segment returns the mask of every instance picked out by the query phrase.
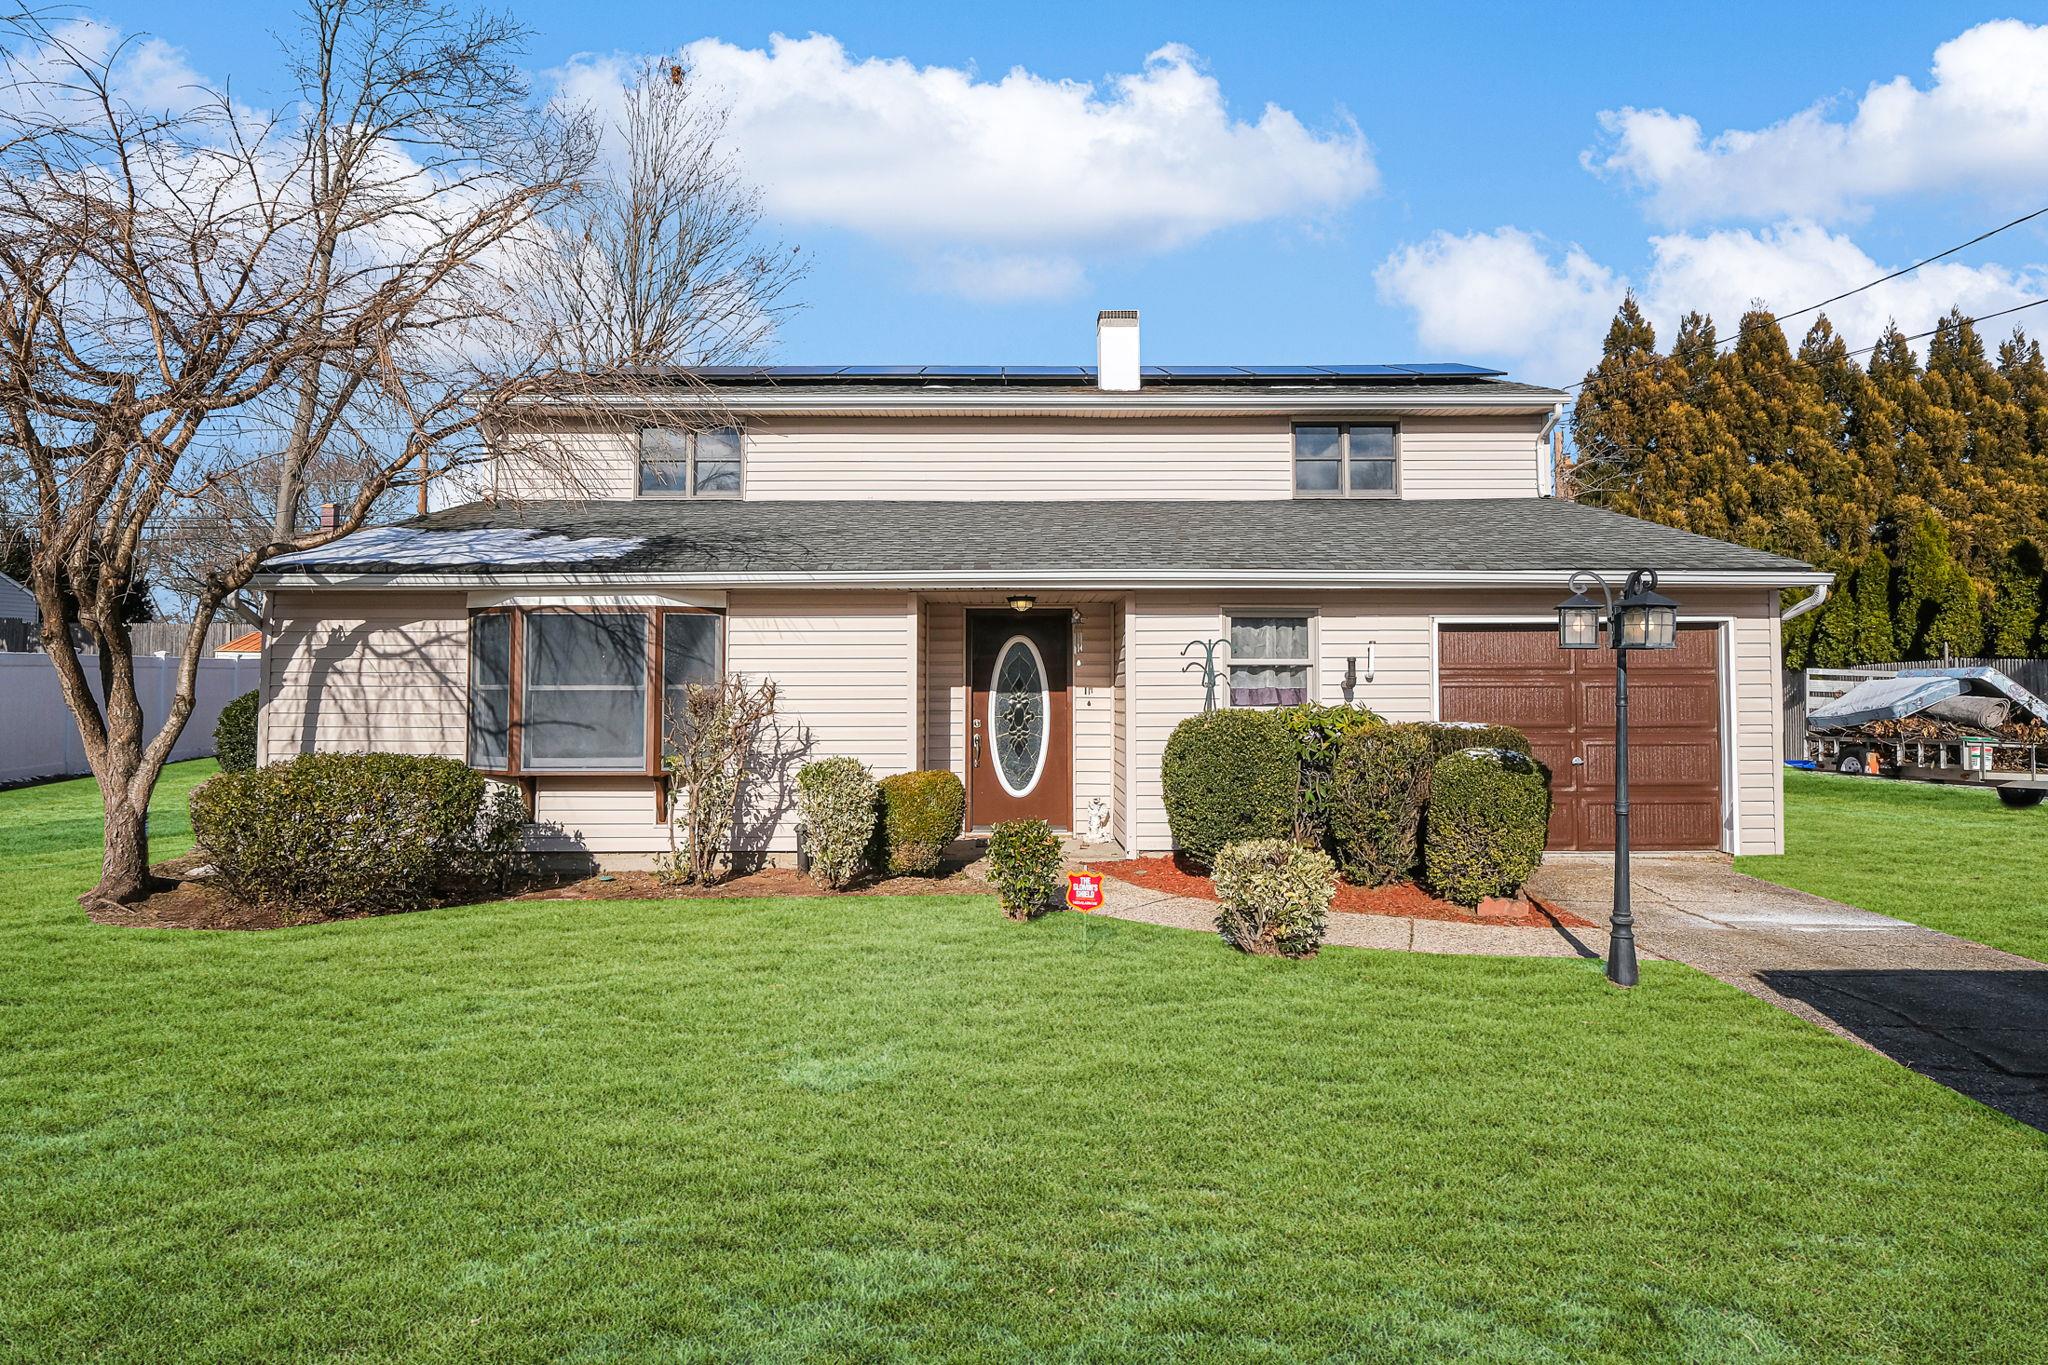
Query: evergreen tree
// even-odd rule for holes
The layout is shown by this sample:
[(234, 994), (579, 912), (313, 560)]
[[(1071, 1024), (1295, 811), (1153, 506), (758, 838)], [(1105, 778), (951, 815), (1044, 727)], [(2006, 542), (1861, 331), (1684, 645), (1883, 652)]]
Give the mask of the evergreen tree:
[(1995, 657), (2032, 657), (2040, 642), (2042, 603), (2043, 555), (2034, 541), (2022, 539), (2009, 548), (2000, 561), (1994, 580), (1985, 622), (1986, 652)]
[(1900, 645), (1896, 637), (1891, 602), (1892, 565), (1881, 546), (1872, 546), (1861, 559), (1847, 586), (1847, 592), (1853, 604), (1855, 624), (1851, 662), (1858, 664), (1888, 662), (1900, 657)]
[(1901, 548), (1891, 592), (1892, 613), (1902, 657), (1916, 659), (1935, 657), (1927, 652), (1931, 628), (1951, 589), (1949, 569), (1952, 563), (1949, 535), (1939, 519), (1930, 511), (1916, 516)]

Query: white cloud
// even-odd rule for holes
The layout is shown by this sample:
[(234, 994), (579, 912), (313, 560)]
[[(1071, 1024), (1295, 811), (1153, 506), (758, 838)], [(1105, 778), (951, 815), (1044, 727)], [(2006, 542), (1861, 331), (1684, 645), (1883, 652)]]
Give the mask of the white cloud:
[[(1141, 70), (1095, 83), (1048, 79), (1018, 67), (991, 81), (970, 70), (876, 58), (854, 60), (832, 36), (777, 37), (763, 50), (705, 38), (682, 49), (695, 77), (731, 101), (729, 135), (771, 218), (851, 230), (929, 259), (925, 279), (986, 297), (1030, 297), (1080, 288), (1084, 261), (1094, 254), (1167, 251), (1231, 226), (1270, 221), (1308, 222), (1338, 210), (1378, 187), (1377, 171), (1367, 140), (1353, 124), (1315, 133), (1293, 113), (1269, 103), (1252, 122), (1232, 117), (1219, 84), (1185, 46), (1167, 45), (1148, 55)], [(610, 108), (633, 58), (583, 57), (555, 75), (564, 95)]]
[(1938, 46), (1932, 60), (1932, 83), (1923, 90), (1903, 75), (1869, 87), (1848, 120), (1831, 118), (1825, 101), (1760, 130), (1725, 130), (1707, 139), (1697, 119), (1662, 109), (1622, 108), (1599, 115), (1607, 139), (1582, 157), (1587, 168), (1619, 178), (1647, 192), (1652, 214), (1674, 225), (1722, 218), (1852, 217), (1874, 200), (1916, 193), (1971, 190), (2000, 199), (2025, 197), (2029, 208), (2048, 179), (2048, 27), (2001, 19), (1979, 25)]
[(1439, 231), (1423, 242), (1400, 247), (1379, 266), (1374, 276), (1382, 300), (1409, 309), (1426, 360), (1495, 357), (1511, 361), (1525, 377), (1554, 381), (1583, 366), (1577, 358), (1597, 353), (1599, 340), (1627, 283), (1575, 245), (1554, 254), (1545, 240), (1510, 226), (1457, 236)]
[[(1653, 237), (1649, 270), (1637, 281), (1602, 265), (1576, 246), (1558, 248), (1514, 227), (1457, 236), (1442, 233), (1394, 252), (1375, 273), (1382, 299), (1410, 310), (1420, 343), (1454, 358), (1490, 357), (1507, 362), (1522, 377), (1545, 382), (1573, 382), (1596, 359), (1608, 322), (1631, 282), (1662, 343), (1668, 343), (1684, 311), (1709, 312), (1727, 339), (1753, 302), (1789, 312), (1870, 281), (1887, 271), (1849, 238), (1797, 220), (1756, 231), (1741, 229)], [(1925, 330), (1953, 305), (1976, 316), (2048, 293), (2048, 269), (1939, 263), (1822, 309), (1853, 348), (1868, 345), (1891, 318), (1909, 333)], [(1814, 319), (1809, 313), (1786, 324), (1795, 344)]]

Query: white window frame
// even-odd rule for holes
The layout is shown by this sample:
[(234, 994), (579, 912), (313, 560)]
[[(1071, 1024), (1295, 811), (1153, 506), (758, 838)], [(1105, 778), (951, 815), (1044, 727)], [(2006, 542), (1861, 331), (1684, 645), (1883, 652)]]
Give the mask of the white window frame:
[[(747, 479), (747, 439), (745, 429), (731, 423), (698, 429), (658, 424), (642, 425), (636, 432), (635, 497), (668, 500), (731, 500), (744, 498)], [(699, 431), (729, 431), (734, 434), (738, 451), (739, 488), (729, 492), (696, 492)], [(655, 431), (674, 432), (685, 437), (684, 486), (682, 490), (649, 490), (644, 487), (644, 473), (646, 465), (645, 442), (647, 434)]]
[[(1353, 498), (1366, 499), (1400, 499), (1403, 477), (1403, 441), (1402, 424), (1397, 420), (1378, 418), (1349, 419), (1334, 417), (1326, 420), (1296, 421), (1290, 427), (1290, 480), (1294, 483), (1293, 497), (1312, 499)], [(1393, 449), (1393, 470), (1392, 487), (1382, 490), (1352, 490), (1350, 477), (1351, 461), (1351, 431), (1358, 427), (1382, 427), (1392, 431)], [(1338, 430), (1338, 488), (1326, 491), (1303, 490), (1298, 485), (1298, 433), (1301, 428), (1334, 427)]]
[[(1226, 657), (1219, 683), (1222, 692), (1221, 705), (1233, 709), (1277, 710), (1281, 705), (1238, 707), (1231, 698), (1230, 669), (1241, 663), (1248, 666), (1264, 664), (1305, 668), (1305, 702), (1320, 703), (1320, 637), (1319, 610), (1315, 608), (1282, 605), (1278, 606), (1226, 606), (1222, 613), (1222, 634)], [(1307, 653), (1305, 658), (1293, 659), (1254, 657), (1239, 659), (1231, 645), (1235, 619), (1256, 617), (1273, 618), (1301, 618), (1307, 623)]]

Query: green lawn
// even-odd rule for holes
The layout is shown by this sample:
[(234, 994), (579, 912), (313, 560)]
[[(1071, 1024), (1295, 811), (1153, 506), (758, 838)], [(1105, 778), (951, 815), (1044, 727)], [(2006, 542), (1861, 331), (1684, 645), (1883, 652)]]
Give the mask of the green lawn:
[[(92, 793), (70, 784), (0, 795), (0, 1349), (16, 1360), (347, 1357), (422, 1360), (986, 1359), (1985, 1360), (2039, 1358), (2048, 1310), (2048, 1138), (1687, 968), (1650, 962), (1635, 994), (1609, 989), (1592, 964), (1331, 951), (1305, 964), (1237, 957), (1207, 935), (1068, 916), (1014, 926), (979, 898), (487, 905), (255, 935), (91, 927), (70, 899), (92, 880)], [(202, 769), (187, 765), (166, 782), (158, 851), (182, 841), (181, 800)]]
[(1741, 858), (1737, 867), (1752, 875), (2048, 962), (2048, 804), (2030, 809), (2007, 809), (1991, 792), (1900, 781), (1787, 771), (1787, 853), (1781, 856)]

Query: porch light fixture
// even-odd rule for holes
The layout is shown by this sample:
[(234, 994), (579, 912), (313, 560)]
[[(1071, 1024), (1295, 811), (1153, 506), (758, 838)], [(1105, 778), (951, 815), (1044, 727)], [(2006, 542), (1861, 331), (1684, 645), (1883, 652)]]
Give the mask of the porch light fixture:
[(1030, 611), (1035, 604), (1035, 598), (1032, 594), (1011, 594), (1007, 600), (1009, 607), (1016, 612), (1022, 613)]
[[(1611, 982), (1628, 988), (1637, 984), (1638, 971), (1630, 903), (1627, 702), (1627, 664), (1630, 651), (1672, 649), (1676, 645), (1677, 602), (1656, 592), (1658, 577), (1653, 569), (1638, 569), (1630, 574), (1618, 601), (1609, 583), (1599, 574), (1585, 569), (1572, 574), (1567, 585), (1574, 595), (1557, 607), (1559, 646), (1568, 649), (1600, 648), (1603, 625), (1616, 658), (1615, 710), (1616, 714), (1614, 823), (1615, 827), (1613, 901), (1606, 975)], [(1587, 590), (1597, 584), (1602, 596), (1594, 599)]]

